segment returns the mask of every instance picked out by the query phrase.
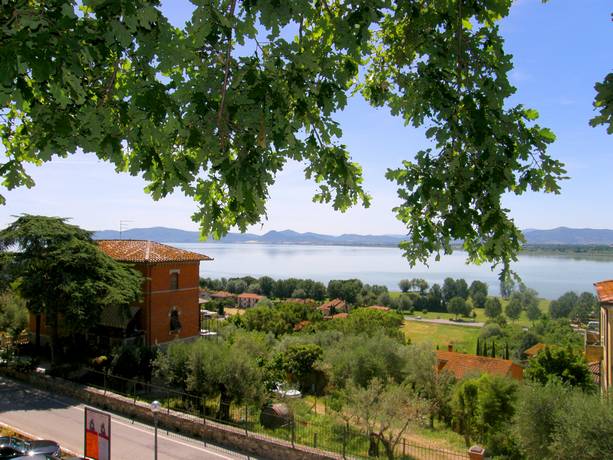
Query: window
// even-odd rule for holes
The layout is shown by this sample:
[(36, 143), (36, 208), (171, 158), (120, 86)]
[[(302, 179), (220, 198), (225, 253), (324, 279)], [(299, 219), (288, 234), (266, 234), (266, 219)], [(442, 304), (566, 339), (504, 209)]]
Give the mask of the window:
[(179, 317), (179, 311), (175, 308), (177, 307), (173, 307), (172, 311), (170, 313), (170, 333), (176, 333), (180, 332), (181, 328), (180, 318)]
[(179, 273), (177, 272), (172, 272), (170, 275), (170, 288), (171, 290), (175, 290), (179, 289)]

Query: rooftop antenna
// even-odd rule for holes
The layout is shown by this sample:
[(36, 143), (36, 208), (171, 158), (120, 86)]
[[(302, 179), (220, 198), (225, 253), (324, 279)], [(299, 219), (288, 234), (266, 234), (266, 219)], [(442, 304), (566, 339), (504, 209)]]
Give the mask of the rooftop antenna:
[(127, 228), (127, 223), (134, 222), (131, 220), (120, 220), (119, 223), (119, 239), (122, 239), (122, 236), (123, 230)]

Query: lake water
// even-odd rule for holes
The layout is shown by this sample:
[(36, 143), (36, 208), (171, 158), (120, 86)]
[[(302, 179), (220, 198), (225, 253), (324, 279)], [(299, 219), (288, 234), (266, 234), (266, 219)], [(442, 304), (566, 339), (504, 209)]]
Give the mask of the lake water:
[[(491, 271), (488, 265), (477, 266), (465, 264), (465, 253), (459, 251), (447, 256), (443, 256), (439, 262), (432, 260), (428, 267), (420, 264), (412, 268), (402, 256), (401, 250), (396, 248), (366, 247), (286, 245), (203, 243), (167, 243), (174, 246), (208, 255), (216, 260), (200, 263), (200, 273), (202, 277), (218, 278), (250, 275), (256, 277), (267, 275), (276, 278), (309, 278), (326, 283), (332, 279), (358, 278), (365, 283), (385, 285), (392, 290), (398, 290), (398, 281), (408, 278), (422, 278), (431, 283), (442, 283), (446, 277), (463, 278), (470, 284), (473, 280), (482, 280), (490, 286), (490, 293), (495, 294), (499, 292), (498, 273)], [(520, 256), (513, 268), (528, 286), (538, 291), (541, 297), (553, 299), (570, 290), (595, 292), (592, 283), (613, 278), (613, 261), (582, 260), (563, 257), (531, 256)]]

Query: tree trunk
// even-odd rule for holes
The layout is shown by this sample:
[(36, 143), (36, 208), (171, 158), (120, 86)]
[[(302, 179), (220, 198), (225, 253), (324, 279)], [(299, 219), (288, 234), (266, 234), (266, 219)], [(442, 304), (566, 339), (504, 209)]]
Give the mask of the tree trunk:
[(371, 457), (379, 457), (379, 439), (375, 434), (371, 433), (369, 435), (369, 441), (368, 456)]
[(59, 345), (58, 347), (59, 331), (58, 316), (56, 312), (51, 317), (51, 360), (53, 364), (56, 364), (59, 356)]
[(220, 394), (220, 401), (217, 416), (218, 420), (230, 420), (230, 409), (231, 399), (223, 387)]
[(383, 445), (387, 459), (390, 460), (394, 460), (394, 449), (392, 443), (387, 440), (383, 437), (381, 437), (380, 440)]
[(36, 355), (40, 355), (40, 346), (41, 324), (41, 316), (42, 315), (38, 314), (35, 317), (35, 351)]

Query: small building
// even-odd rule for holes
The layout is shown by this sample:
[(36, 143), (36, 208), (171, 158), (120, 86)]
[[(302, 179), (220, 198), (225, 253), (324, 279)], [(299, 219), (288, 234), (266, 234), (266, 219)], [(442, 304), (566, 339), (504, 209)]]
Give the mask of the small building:
[[(199, 281), (199, 265), (201, 261), (213, 260), (208, 256), (151, 241), (139, 240), (97, 240), (101, 250), (115, 260), (129, 264), (143, 275), (142, 294), (140, 301), (128, 308), (110, 306), (103, 310), (99, 322), (86, 333), (89, 340), (104, 348), (110, 348), (125, 343), (143, 343), (149, 346), (165, 343), (174, 340), (198, 336), (200, 332)], [(36, 329), (35, 316), (30, 317), (30, 329), (33, 333)], [(47, 335), (43, 317), (41, 323), (41, 336)]]
[(227, 299), (235, 299), (236, 295), (226, 291), (212, 291), (208, 294), (211, 299), (222, 299), (220, 300)]
[[(607, 392), (613, 384), (613, 371), (612, 367), (613, 363), (613, 279), (594, 283), (600, 305), (599, 345), (602, 349), (602, 357), (600, 361), (599, 378), (601, 386), (604, 392)], [(596, 345), (592, 343), (591, 346)]]
[(349, 317), (349, 314), (344, 312), (340, 312), (342, 313), (337, 313), (331, 316), (332, 319), (345, 319)]
[(324, 317), (333, 316), (334, 314), (343, 312), (346, 313), (348, 312), (348, 307), (346, 303), (342, 300), (337, 298), (329, 301), (321, 305), (319, 309), (322, 313)]
[(294, 303), (309, 305), (312, 305), (317, 303), (318, 302), (313, 299), (309, 298), (295, 298), (294, 297), (286, 299), (287, 302)]
[(205, 255), (146, 240), (99, 240), (98, 244), (100, 249), (115, 260), (132, 264), (134, 268), (142, 273), (145, 279), (143, 286), (143, 295), (141, 303), (130, 308), (132, 312), (139, 310), (132, 318), (133, 329), (142, 331), (144, 335), (144, 343), (151, 346), (177, 339), (198, 336), (200, 332), (199, 277), (199, 266), (201, 261), (213, 260)]
[(437, 362), (437, 367), (439, 372), (449, 372), (454, 375), (457, 379), (472, 375), (477, 375), (485, 373), (507, 377), (519, 380), (523, 379), (523, 368), (510, 360), (454, 352), (451, 345), (447, 351), (436, 350)]
[(530, 359), (534, 357), (541, 351), (545, 348), (545, 344), (541, 343), (537, 343), (523, 352), (527, 359)]
[(237, 296), (238, 306), (240, 308), (250, 308), (256, 305), (260, 301), (265, 297), (259, 294), (251, 293), (243, 293)]

